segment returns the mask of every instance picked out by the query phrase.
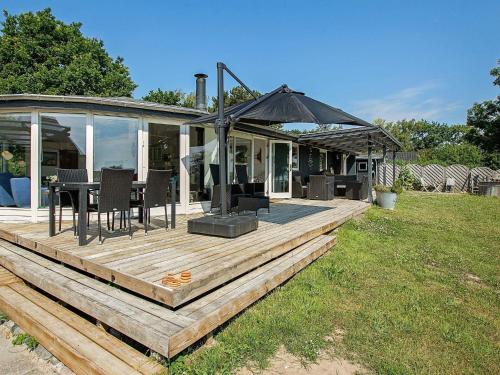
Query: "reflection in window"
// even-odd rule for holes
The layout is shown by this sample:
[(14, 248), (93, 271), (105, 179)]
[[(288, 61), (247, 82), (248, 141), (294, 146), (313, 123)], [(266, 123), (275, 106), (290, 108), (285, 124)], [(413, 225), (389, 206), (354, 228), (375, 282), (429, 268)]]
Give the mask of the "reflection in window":
[(0, 114), (0, 206), (30, 207), (31, 197), (29, 175), (30, 177), (31, 121), (31, 114)]
[(132, 168), (137, 172), (138, 158), (137, 160), (138, 148), (138, 120), (131, 118), (104, 116), (94, 116), (94, 181), (100, 180), (100, 176), (101, 168), (105, 167), (116, 168)]
[(327, 169), (327, 152), (323, 150), (320, 150), (320, 158), (319, 163), (320, 161), (319, 170), (322, 171), (326, 171)]
[(266, 180), (266, 142), (264, 139), (254, 138), (254, 154), (253, 158), (254, 170), (253, 182), (257, 182), (264, 183)]
[[(172, 170), (172, 176), (178, 176), (180, 163), (180, 130), (179, 126), (150, 123), (148, 132), (149, 136), (149, 169), (168, 170)], [(179, 180), (177, 180), (176, 201), (180, 202), (180, 187)]]
[(217, 147), (217, 142), (216, 135), (213, 128), (209, 128), (190, 126), (190, 164), (189, 168), (190, 178), (190, 191), (189, 198), (190, 202), (206, 201), (211, 199), (210, 191), (213, 184), (213, 180), (210, 171), (209, 165), (212, 163), (218, 164)]
[(299, 170), (299, 145), (297, 144), (293, 144), (292, 147), (292, 169), (295, 170)]
[[(252, 177), (252, 160), (253, 162), (252, 154), (252, 140), (243, 138), (235, 138), (235, 155), (234, 157), (235, 165), (245, 165), (247, 168), (247, 174), (250, 181)], [(240, 180), (236, 182), (241, 183)]]
[(48, 192), (47, 185), (49, 176), (57, 175), (56, 168), (71, 169), (86, 169), (86, 116), (78, 114), (41, 114), (41, 133), (42, 149), (40, 165), (41, 167), (40, 171), (42, 180), (41, 189), (41, 205), (44, 206), (48, 204)]

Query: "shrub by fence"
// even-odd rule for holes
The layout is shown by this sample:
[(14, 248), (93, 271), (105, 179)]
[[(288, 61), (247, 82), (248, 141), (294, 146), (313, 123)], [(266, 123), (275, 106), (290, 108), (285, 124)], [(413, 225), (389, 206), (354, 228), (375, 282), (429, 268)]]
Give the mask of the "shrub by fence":
[[(496, 178), (500, 175), (500, 170), (496, 171), (487, 167), (479, 167), (471, 169), (463, 165), (457, 164), (445, 167), (435, 164), (425, 166), (421, 166), (416, 164), (408, 164), (404, 167), (396, 165), (396, 180), (402, 168), (408, 168), (412, 173), (415, 178), (417, 184), (421, 184), (429, 190), (444, 191), (446, 187), (446, 182), (449, 178), (454, 179), (455, 183), (452, 188), (452, 192), (459, 192), (472, 191), (477, 184), (477, 182), (490, 180)], [(392, 164), (385, 163), (386, 179), (386, 185), (392, 185), (394, 180)], [(384, 165), (383, 163), (378, 166), (377, 183), (384, 184)]]

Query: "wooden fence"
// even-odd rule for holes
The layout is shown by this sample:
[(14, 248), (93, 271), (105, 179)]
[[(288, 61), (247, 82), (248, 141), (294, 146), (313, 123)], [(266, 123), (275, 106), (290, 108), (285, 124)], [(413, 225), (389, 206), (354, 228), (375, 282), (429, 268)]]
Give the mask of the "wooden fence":
[[(499, 178), (500, 174), (500, 170), (496, 171), (487, 167), (479, 167), (471, 169), (463, 165), (456, 164), (446, 167), (434, 164), (423, 166), (415, 164), (407, 164), (407, 167), (413, 175), (416, 181), (423, 185), (427, 190), (436, 191), (445, 191), (447, 179), (453, 179), (455, 183), (450, 190), (454, 192), (463, 192), (467, 191), (472, 192), (477, 185), (477, 182)], [(391, 186), (394, 180), (392, 164), (386, 163), (386, 184)], [(384, 163), (378, 164), (377, 183), (384, 184)], [(396, 166), (396, 178), (398, 178), (401, 170), (401, 166)]]

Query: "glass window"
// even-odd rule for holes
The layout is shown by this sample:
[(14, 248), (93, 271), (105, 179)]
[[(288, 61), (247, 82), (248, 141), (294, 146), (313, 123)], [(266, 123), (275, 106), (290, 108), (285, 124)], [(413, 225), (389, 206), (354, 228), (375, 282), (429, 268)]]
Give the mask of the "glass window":
[(228, 178), (229, 183), (235, 183), (235, 175), (234, 170), (235, 172), (234, 161), (234, 148), (235, 138), (231, 136), (231, 137), (228, 138), (228, 145), (227, 168)]
[(211, 188), (213, 185), (213, 179), (210, 172), (210, 163), (218, 163), (217, 148), (217, 140), (215, 132), (213, 128), (198, 127), (190, 126), (190, 164), (189, 168), (190, 178), (190, 191), (189, 198), (190, 202), (206, 201), (211, 199)]
[(327, 169), (327, 152), (323, 150), (320, 150), (320, 158), (319, 163), (320, 161), (319, 170), (322, 171), (326, 171)]
[(295, 144), (293, 144), (292, 147), (292, 169), (294, 170), (298, 170), (299, 168), (299, 145)]
[[(30, 207), (31, 203), (30, 173), (31, 128), (31, 114), (0, 114), (0, 173), (0, 206)], [(15, 177), (15, 181), (11, 180)]]
[[(247, 173), (249, 181), (253, 180), (252, 179), (252, 164), (253, 160), (252, 155), (252, 140), (243, 138), (235, 138), (235, 146), (234, 165), (244, 165), (247, 169)], [(237, 181), (235, 182), (241, 183), (241, 181)]]
[(263, 183), (266, 181), (266, 140), (257, 138), (256, 138), (254, 140), (254, 154), (253, 158), (254, 170), (253, 181)]
[(42, 181), (41, 188), (41, 206), (46, 206), (48, 203), (48, 190), (47, 185), (50, 176), (56, 175), (57, 168), (70, 169), (86, 169), (86, 116), (82, 114), (41, 114), (41, 140), (42, 148), (40, 164), (40, 173)]
[(138, 158), (138, 127), (139, 123), (137, 119), (120, 117), (102, 116), (94, 116), (94, 180), (99, 182), (101, 168), (105, 167), (122, 168), (132, 168), (137, 172)]
[[(149, 148), (148, 152), (149, 156), (149, 169), (168, 170), (172, 170), (172, 176), (178, 176), (180, 165), (180, 127), (175, 125), (167, 125), (163, 124), (149, 123), (148, 137), (149, 141)], [(177, 180), (176, 202), (180, 202), (180, 187), (179, 180)]]

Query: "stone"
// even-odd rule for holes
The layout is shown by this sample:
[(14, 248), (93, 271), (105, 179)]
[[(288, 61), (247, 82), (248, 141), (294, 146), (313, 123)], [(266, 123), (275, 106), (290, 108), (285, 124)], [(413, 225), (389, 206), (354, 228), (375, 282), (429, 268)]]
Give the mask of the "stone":
[(49, 358), (49, 362), (55, 366), (58, 366), (61, 362), (54, 356), (53, 356)]
[(38, 357), (46, 361), (47, 361), (53, 357), (53, 356), (46, 348), (39, 344), (33, 351)]
[(11, 328), (11, 332), (14, 336), (19, 335), (24, 333), (24, 332), (17, 324), (13, 324), (15, 325)]

